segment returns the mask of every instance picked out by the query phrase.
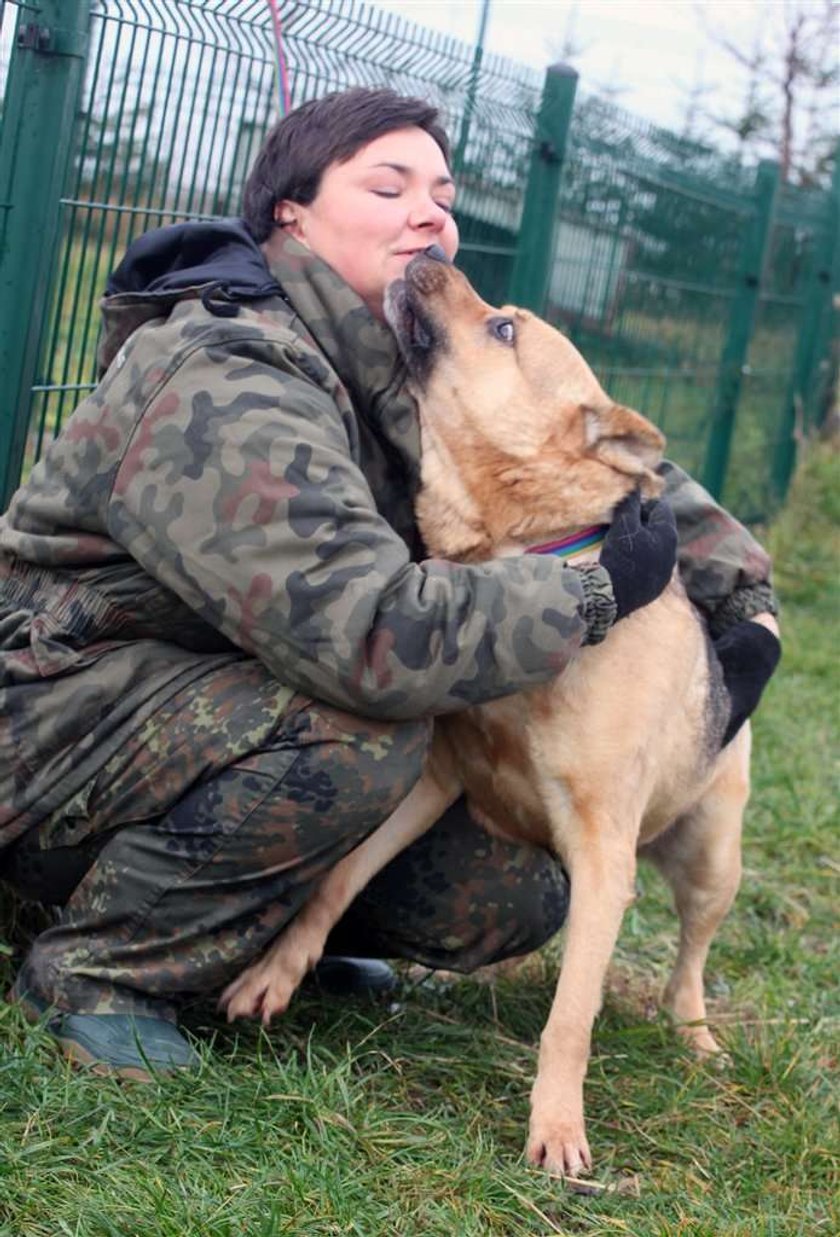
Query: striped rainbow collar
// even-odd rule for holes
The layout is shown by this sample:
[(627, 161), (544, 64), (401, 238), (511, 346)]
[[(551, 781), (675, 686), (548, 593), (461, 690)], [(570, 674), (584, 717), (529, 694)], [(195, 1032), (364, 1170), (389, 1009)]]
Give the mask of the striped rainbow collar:
[(571, 533), (559, 539), (526, 548), (525, 553), (531, 553), (556, 556), (566, 559), (570, 559), (584, 553), (591, 553), (597, 550), (603, 542), (609, 525), (604, 524), (587, 527)]

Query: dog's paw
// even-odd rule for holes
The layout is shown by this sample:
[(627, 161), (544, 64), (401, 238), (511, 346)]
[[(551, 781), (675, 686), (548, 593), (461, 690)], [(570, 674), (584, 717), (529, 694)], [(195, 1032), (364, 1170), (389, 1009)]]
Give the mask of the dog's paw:
[(677, 1026), (677, 1033), (691, 1051), (699, 1060), (710, 1063), (717, 1068), (723, 1068), (727, 1063), (727, 1055), (718, 1043), (706, 1024), (699, 1022)]
[(285, 1012), (295, 992), (308, 972), (320, 960), (326, 936), (305, 922), (296, 921), (278, 938), (261, 959), (248, 968), (224, 990), (219, 1000), (219, 1008), (225, 1010), (229, 1021), (242, 1017), (260, 1018), (264, 1025), (268, 1025), (274, 1015)]
[(534, 1113), (531, 1120), (526, 1154), (529, 1163), (543, 1168), (549, 1173), (565, 1177), (577, 1177), (592, 1170), (592, 1159), (585, 1131), (583, 1118), (539, 1116)]
[(245, 971), (223, 991), (219, 1000), (219, 1008), (225, 1012), (230, 1023), (238, 1018), (260, 1018), (264, 1025), (268, 1025), (274, 1015), (285, 1012), (294, 993), (305, 973), (305, 966), (298, 975), (296, 969), (290, 973), (273, 957), (254, 964)]

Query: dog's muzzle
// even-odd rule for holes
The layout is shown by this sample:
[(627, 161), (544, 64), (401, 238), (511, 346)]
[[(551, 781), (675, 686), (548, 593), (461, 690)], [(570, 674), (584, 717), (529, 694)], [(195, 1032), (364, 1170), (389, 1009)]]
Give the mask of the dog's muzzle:
[(412, 376), (421, 381), (428, 373), (432, 356), (443, 342), (443, 333), (426, 310), (423, 299), (424, 295), (434, 290), (439, 264), (451, 265), (441, 247), (434, 244), (412, 259), (406, 268), (405, 278), (394, 280), (385, 290), (384, 311), (386, 320), (395, 335), (403, 357)]

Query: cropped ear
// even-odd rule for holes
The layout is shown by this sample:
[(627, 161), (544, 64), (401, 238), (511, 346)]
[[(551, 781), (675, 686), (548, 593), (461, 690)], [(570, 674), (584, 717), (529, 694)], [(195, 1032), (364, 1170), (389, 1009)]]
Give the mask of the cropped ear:
[(632, 476), (649, 477), (662, 459), (665, 443), (664, 435), (648, 420), (636, 412), (621, 405), (614, 404), (601, 408), (584, 408), (586, 444), (591, 454), (617, 471)]

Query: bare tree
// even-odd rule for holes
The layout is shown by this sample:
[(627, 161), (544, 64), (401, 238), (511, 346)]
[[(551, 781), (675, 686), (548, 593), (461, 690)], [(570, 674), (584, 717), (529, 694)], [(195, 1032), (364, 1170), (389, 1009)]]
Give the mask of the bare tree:
[[(578, 0), (574, 0), (567, 12), (565, 26), (561, 37), (547, 40), (546, 45), (551, 63), (561, 63), (576, 67), (580, 59), (592, 46), (592, 42), (581, 42), (577, 35), (577, 25), (580, 12)], [(589, 79), (588, 84), (604, 99), (614, 104), (618, 104), (629, 89), (622, 79), (621, 57), (615, 55), (609, 76), (605, 79)]]
[(564, 29), (561, 38), (550, 38), (546, 44), (551, 63), (561, 63), (574, 66), (582, 54), (586, 52), (591, 45), (580, 41), (577, 36), (577, 24), (579, 16), (579, 5), (577, 0), (573, 0), (567, 11)]
[(672, 77), (670, 80), (672, 85), (682, 97), (682, 121), (680, 129), (680, 136), (687, 141), (695, 142), (702, 141), (704, 136), (703, 130), (708, 128), (708, 110), (707, 101), (715, 88), (705, 80), (705, 56), (703, 50), (699, 50), (695, 58), (694, 78), (689, 85)]
[(698, 17), (709, 39), (722, 49), (742, 71), (744, 86), (741, 107), (725, 113), (709, 113), (709, 122), (734, 134), (742, 153), (778, 159), (783, 180), (806, 185), (826, 184), (833, 151), (838, 140), (838, 93), (840, 74), (837, 46), (840, 5), (836, 0), (786, 0), (762, 6), (762, 23), (753, 40), (747, 47), (737, 42), (719, 25), (711, 26), (706, 8), (697, 8)]

